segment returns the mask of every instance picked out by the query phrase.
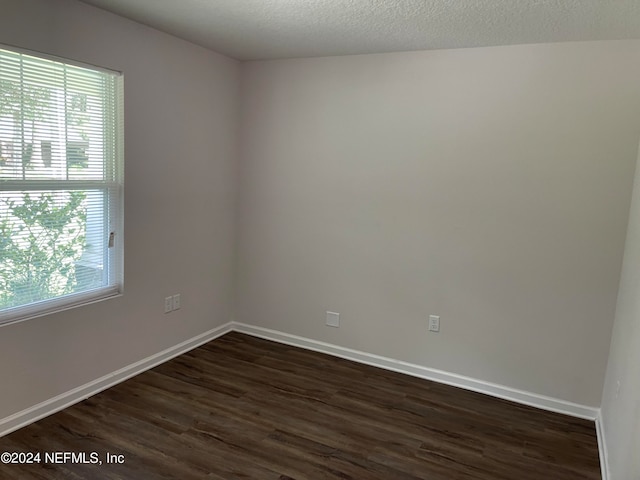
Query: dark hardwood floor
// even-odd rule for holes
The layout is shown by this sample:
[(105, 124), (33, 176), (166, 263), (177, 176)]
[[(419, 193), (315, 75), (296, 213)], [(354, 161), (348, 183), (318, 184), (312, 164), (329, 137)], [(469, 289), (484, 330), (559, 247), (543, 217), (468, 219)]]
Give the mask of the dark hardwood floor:
[[(597, 445), (593, 422), (555, 414), (455, 388), (236, 333), (231, 333), (69, 408), (0, 439), (0, 451), (41, 453), (40, 463), (27, 465), (0, 465), (1, 479), (136, 479), (329, 479), (390, 480), (428, 479), (583, 480), (600, 478)], [(99, 458), (102, 464), (63, 462), (64, 457), (48, 458), (59, 463), (45, 462), (44, 454), (55, 452), (85, 453), (87, 463)], [(106, 463), (106, 454), (123, 455), (124, 463)]]

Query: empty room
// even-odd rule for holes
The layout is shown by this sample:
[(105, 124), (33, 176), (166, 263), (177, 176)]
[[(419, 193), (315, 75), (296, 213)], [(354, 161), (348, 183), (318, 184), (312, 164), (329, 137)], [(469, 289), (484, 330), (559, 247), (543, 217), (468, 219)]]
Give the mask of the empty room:
[(0, 479), (141, 479), (640, 480), (640, 168), (640, 3), (635, 0), (172, 0), (0, 0)]

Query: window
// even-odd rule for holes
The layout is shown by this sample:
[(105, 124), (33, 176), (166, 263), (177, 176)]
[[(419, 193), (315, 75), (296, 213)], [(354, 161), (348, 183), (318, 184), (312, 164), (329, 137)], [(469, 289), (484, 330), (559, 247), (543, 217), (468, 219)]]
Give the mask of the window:
[(119, 294), (123, 283), (123, 240), (122, 229), (123, 167), (122, 76), (117, 73), (0, 46), (0, 323), (12, 322), (57, 311)]

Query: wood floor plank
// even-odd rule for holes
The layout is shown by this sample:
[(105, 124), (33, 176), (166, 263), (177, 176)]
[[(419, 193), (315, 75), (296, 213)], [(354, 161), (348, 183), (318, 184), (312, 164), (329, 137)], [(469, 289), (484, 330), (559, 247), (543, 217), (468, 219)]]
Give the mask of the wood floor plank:
[(80, 480), (252, 479), (281, 480), (325, 479), (384, 480), (600, 480), (597, 444), (593, 422), (548, 412), (456, 388), (237, 333), (230, 333), (63, 411), (0, 439), (0, 451), (97, 453), (102, 461), (108, 453), (124, 455), (125, 463), (84, 464), (71, 462), (22, 465), (0, 464), (0, 479), (43, 480), (73, 479)]

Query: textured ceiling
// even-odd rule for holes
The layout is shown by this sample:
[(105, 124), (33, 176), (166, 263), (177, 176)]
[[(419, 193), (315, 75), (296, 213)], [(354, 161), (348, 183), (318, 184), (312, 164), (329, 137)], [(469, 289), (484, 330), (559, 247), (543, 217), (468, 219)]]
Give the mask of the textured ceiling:
[(640, 0), (82, 0), (88, 3), (186, 39), (237, 59), (246, 60), (336, 55), (548, 42), (640, 38)]

